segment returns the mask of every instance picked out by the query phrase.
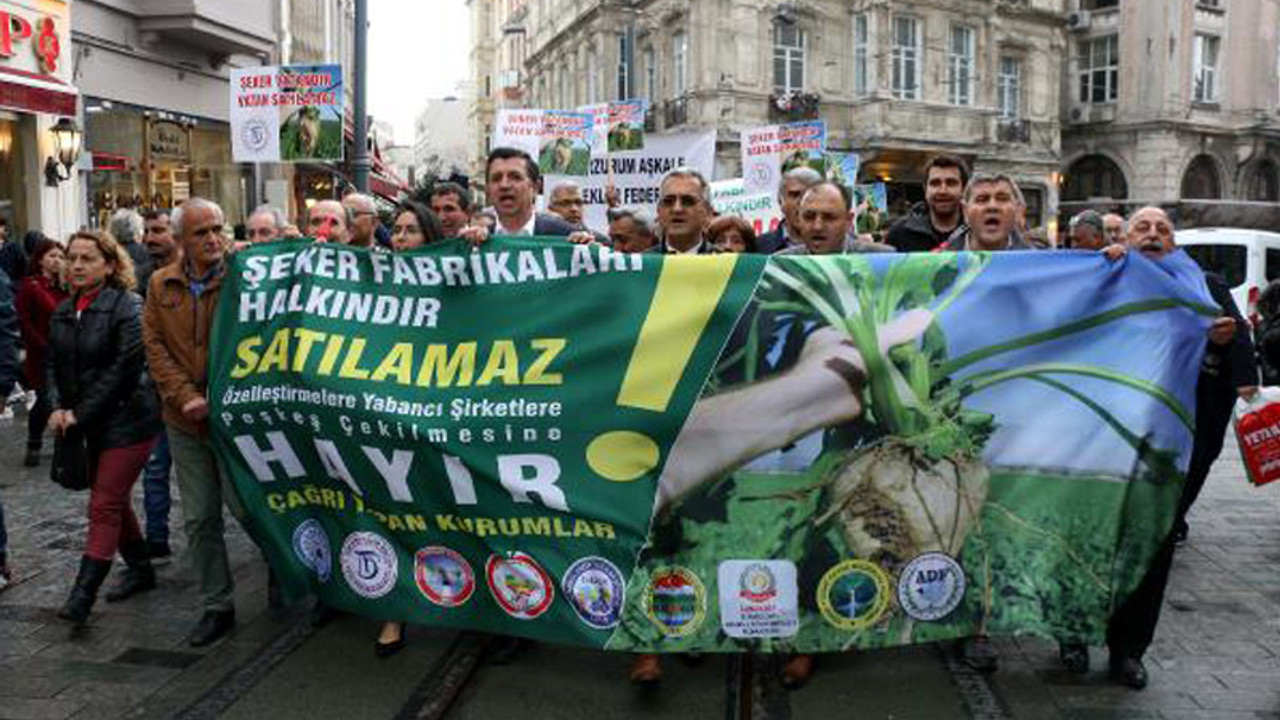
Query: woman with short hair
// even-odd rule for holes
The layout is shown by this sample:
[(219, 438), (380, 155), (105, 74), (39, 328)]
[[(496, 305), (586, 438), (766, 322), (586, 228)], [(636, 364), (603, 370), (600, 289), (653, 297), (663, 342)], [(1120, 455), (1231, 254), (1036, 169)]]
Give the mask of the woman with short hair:
[(81, 627), (87, 619), (118, 550), (129, 566), (119, 585), (106, 596), (109, 603), (155, 587), (155, 577), (130, 496), (160, 431), (158, 398), (147, 374), (141, 335), (141, 299), (134, 292), (134, 269), (130, 256), (107, 232), (79, 232), (73, 236), (67, 248), (67, 276), (72, 295), (53, 311), (49, 335), (47, 387), (53, 412), (49, 422), (51, 428), (70, 442), (77, 433), (87, 445), (90, 470), (89, 524), (84, 552), (74, 586), (58, 616)]

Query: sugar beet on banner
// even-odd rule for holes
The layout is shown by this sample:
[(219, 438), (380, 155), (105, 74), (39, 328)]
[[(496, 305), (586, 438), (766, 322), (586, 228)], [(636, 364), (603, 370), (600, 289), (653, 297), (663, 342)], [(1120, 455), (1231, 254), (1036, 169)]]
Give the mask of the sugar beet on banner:
[(1109, 609), (1135, 586), (1172, 519), (1190, 450), (1194, 390), (1211, 304), (1196, 265), (1180, 253), (1160, 264), (1077, 252), (806, 257), (628, 255), (548, 240), (494, 240), (479, 249), (451, 242), (396, 256), (303, 241), (249, 248), (232, 260), (215, 327), (210, 390), (214, 446), (245, 506), (251, 531), (289, 587), (314, 591), (330, 605), (367, 615), (622, 650), (652, 651), (836, 650), (891, 646), (973, 634), (1025, 632), (1084, 641), (1101, 639)]

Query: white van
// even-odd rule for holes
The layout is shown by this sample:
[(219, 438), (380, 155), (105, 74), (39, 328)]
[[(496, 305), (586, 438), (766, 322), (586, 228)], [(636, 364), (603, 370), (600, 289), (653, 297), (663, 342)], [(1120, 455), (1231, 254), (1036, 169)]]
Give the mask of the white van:
[(1256, 320), (1256, 303), (1259, 295), (1271, 281), (1280, 278), (1280, 234), (1250, 229), (1228, 228), (1200, 228), (1177, 231), (1176, 241), (1204, 270), (1215, 272), (1227, 280), (1234, 300), (1241, 313), (1248, 319)]

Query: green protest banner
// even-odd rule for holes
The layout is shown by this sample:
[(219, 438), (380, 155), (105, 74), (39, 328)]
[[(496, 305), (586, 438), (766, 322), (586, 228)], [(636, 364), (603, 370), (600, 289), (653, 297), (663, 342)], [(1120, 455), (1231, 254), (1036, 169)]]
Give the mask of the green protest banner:
[(1110, 608), (1134, 588), (1172, 520), (1190, 447), (1193, 391), (1211, 304), (1194, 264), (1180, 255), (1158, 265), (1137, 257), (1114, 264), (1086, 254), (1035, 254), (800, 257), (621, 255), (599, 246), (504, 238), (477, 249), (451, 242), (400, 255), (297, 242), (250, 248), (234, 256), (214, 327), (210, 390), (215, 451), (246, 508), (248, 527), (288, 586), (309, 589), (334, 606), (375, 617), (482, 630), (611, 649), (656, 651), (829, 650), (897, 645), (973, 634), (1026, 632), (1082, 640), (1099, 640)]

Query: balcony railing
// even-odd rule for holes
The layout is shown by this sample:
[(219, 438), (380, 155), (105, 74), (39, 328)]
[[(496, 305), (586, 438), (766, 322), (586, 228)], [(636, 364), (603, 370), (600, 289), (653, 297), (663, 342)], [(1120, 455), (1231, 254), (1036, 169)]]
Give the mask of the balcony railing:
[(1015, 143), (1024, 144), (1030, 142), (1030, 126), (1029, 121), (1022, 119), (1001, 119), (997, 124), (997, 140), (1002, 143)]
[(806, 93), (794, 91), (785, 91), (777, 90), (769, 98), (769, 112), (770, 120), (774, 122), (790, 122), (819, 119), (820, 114), (820, 96), (814, 93)]

